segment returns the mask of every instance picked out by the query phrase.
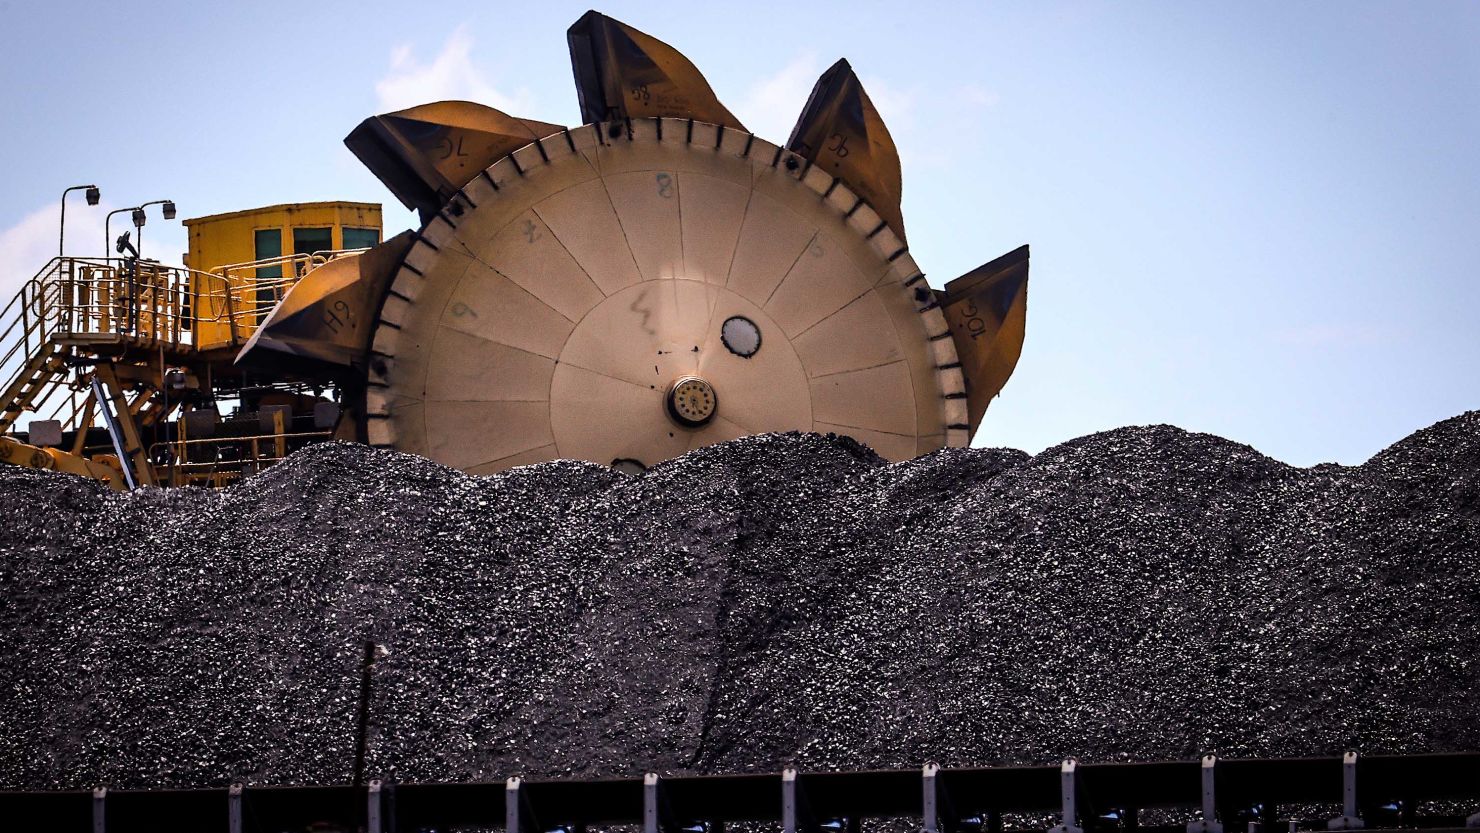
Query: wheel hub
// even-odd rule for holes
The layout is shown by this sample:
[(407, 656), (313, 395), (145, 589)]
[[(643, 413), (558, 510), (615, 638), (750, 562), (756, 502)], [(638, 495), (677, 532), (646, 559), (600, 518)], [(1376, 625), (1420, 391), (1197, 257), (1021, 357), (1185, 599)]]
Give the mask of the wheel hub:
[(666, 398), (668, 411), (679, 423), (688, 427), (697, 427), (705, 424), (713, 418), (717, 409), (717, 396), (712, 385), (700, 376), (688, 375), (679, 379), (672, 385)]

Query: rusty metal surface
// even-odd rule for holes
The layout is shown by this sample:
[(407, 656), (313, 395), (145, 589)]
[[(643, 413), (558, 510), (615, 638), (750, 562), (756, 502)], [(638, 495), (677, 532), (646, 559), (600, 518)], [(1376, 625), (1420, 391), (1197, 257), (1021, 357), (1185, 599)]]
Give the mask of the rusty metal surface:
[(680, 52), (656, 38), (595, 11), (590, 11), (568, 29), (568, 38), (583, 121), (589, 123), (647, 117), (689, 118), (741, 130), (745, 129), (738, 119), (720, 102), (699, 70)]
[(976, 431), (992, 398), (998, 394), (1013, 373), (1021, 353), (1025, 334), (1029, 256), (1029, 247), (1025, 245), (984, 265), (948, 283), (940, 299), (966, 378), (970, 431)]
[(810, 160), (828, 173), (845, 181), (887, 222), (901, 240), (906, 240), (901, 207), (902, 179), (898, 152), (886, 125), (848, 62), (841, 58), (819, 78), (787, 142), (787, 148)]
[(433, 214), (470, 179), (504, 155), (535, 140), (558, 133), (564, 128), (559, 125), (515, 117), (484, 105), (463, 101), (441, 101), (368, 118), (346, 137), (345, 144), (407, 207)]
[(311, 271), (297, 282), (243, 347), (235, 363), (261, 369), (274, 369), (297, 377), (332, 374), (338, 369), (361, 365), (389, 281), (413, 241), (413, 233), (405, 232), (360, 255), (335, 259)]

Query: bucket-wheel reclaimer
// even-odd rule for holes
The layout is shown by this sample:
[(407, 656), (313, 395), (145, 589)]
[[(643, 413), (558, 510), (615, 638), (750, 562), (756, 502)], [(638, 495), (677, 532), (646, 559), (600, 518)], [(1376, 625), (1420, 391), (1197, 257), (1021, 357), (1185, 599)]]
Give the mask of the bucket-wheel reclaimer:
[(569, 40), (584, 125), (571, 127), (518, 118), (472, 102), (441, 101), (366, 119), (345, 142), (423, 224), (380, 243), (379, 206), (353, 203), (286, 204), (192, 220), (187, 269), (144, 260), (121, 238), (118, 258), (56, 258), (0, 314), (0, 370), (13, 376), (0, 409), (0, 433), (30, 412), (44, 417), (0, 440), (0, 461), (76, 472), (123, 485), (226, 484), (331, 436), (408, 451), (478, 474), (565, 456), (637, 470), (706, 444), (772, 430), (830, 431), (854, 436), (894, 461), (968, 441), (1016, 365), (1024, 337), (1028, 254), (1024, 246), (934, 290), (905, 243), (899, 158), (889, 132), (849, 64), (841, 60), (820, 77), (784, 146), (754, 135), (724, 106), (692, 64), (668, 44), (592, 11), (570, 28)]
[[(242, 357), (269, 365), (282, 354), (353, 368), (364, 383), (363, 403), (352, 411), (369, 443), (421, 454), (475, 473), (564, 456), (627, 466), (647, 466), (700, 446), (753, 433), (794, 429), (848, 433), (896, 461), (945, 446), (964, 446), (1016, 363), (1023, 339), (1027, 268), (1026, 246), (934, 291), (906, 245), (900, 206), (900, 165), (890, 134), (849, 65), (841, 60), (821, 77), (784, 147), (752, 134), (723, 106), (693, 65), (669, 45), (593, 11), (568, 33), (585, 126), (568, 128), (521, 119), (469, 102), (440, 102), (366, 120), (346, 143), (426, 224), (382, 247), (400, 258), (393, 269), (371, 270), (350, 261), (320, 268), (345, 272), (346, 280), (300, 282)], [(363, 321), (336, 351), (324, 322), (350, 317)]]

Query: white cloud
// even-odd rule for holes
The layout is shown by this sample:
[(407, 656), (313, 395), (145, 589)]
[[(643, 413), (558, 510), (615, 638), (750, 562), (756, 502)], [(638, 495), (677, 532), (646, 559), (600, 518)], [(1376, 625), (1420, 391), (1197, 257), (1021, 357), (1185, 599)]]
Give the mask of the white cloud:
[(430, 62), (424, 63), (418, 59), (410, 45), (397, 46), (391, 51), (390, 67), (386, 75), (375, 84), (380, 111), (391, 111), (442, 100), (466, 100), (490, 106), (515, 116), (522, 116), (532, 111), (533, 95), (527, 88), (521, 88), (510, 94), (499, 92), (472, 60), (473, 39), (461, 25), (449, 36), (439, 52)]
[(777, 144), (785, 143), (822, 70), (815, 54), (808, 53), (797, 57), (775, 74), (752, 85), (733, 112), (746, 127), (760, 137)]
[[(30, 278), (57, 254), (58, 209), (54, 206), (37, 210), (27, 215), (16, 224), (0, 232), (0, 306), (8, 302), (20, 285)], [(80, 232), (80, 223), (72, 228), (75, 235)], [(103, 232), (98, 229), (99, 238)]]
[[(938, 141), (946, 127), (935, 120), (919, 129), (915, 106), (927, 97), (915, 89), (899, 89), (876, 76), (860, 79), (866, 92), (888, 128), (898, 151), (903, 168), (917, 170), (924, 167), (938, 167), (948, 164), (953, 157), (946, 149), (948, 144)], [(930, 109), (931, 101), (926, 100), (926, 107)]]
[[(59, 204), (41, 207), (26, 215), (13, 225), (0, 231), (0, 307), (7, 303), (26, 281), (34, 277), (58, 255)], [(106, 202), (96, 206), (88, 206), (75, 194), (68, 204), (66, 232), (66, 255), (82, 257), (102, 257), (104, 252), (104, 216), (115, 208)], [(184, 230), (177, 222), (162, 220), (158, 205), (146, 209), (149, 213), (145, 229), (144, 255), (170, 265), (178, 264), (186, 242)], [(132, 231), (129, 214), (114, 215), (109, 231), (115, 238), (124, 231)]]
[[(8, 302), (24, 282), (32, 278), (57, 255), (60, 204), (40, 208), (26, 215), (18, 222), (0, 232), (0, 307)], [(72, 255), (95, 255), (99, 253), (104, 233), (103, 220), (107, 206), (87, 206), (78, 198), (75, 205), (69, 200), (67, 224), (67, 254)]]
[(1000, 95), (992, 90), (975, 84), (946, 89), (915, 86), (900, 88), (877, 76), (861, 78), (864, 87), (893, 136), (908, 181), (910, 170), (945, 169), (961, 160), (963, 144), (959, 141), (943, 142), (940, 137), (948, 135), (970, 135), (986, 116), (983, 112), (999, 105)]

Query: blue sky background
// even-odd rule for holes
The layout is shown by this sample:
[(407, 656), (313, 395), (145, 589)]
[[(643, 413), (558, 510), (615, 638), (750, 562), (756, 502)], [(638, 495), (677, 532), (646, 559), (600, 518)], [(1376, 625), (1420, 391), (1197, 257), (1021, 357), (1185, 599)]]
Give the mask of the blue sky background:
[[(707, 76), (721, 99), (756, 133), (783, 142), (815, 79), (836, 57), (848, 57), (888, 121), (902, 153), (910, 248), (936, 286), (1026, 241), (1033, 247), (1027, 344), (1015, 376), (989, 411), (976, 442), (1032, 450), (1119, 425), (1165, 422), (1225, 436), (1291, 463), (1358, 462), (1412, 431), (1480, 404), (1480, 3), (818, 3), (776, 5), (612, 2), (601, 9), (683, 50)], [(171, 197), (183, 218), (280, 202), (346, 198), (386, 203), (388, 234), (415, 222), (341, 144), (362, 117), (430, 100), (464, 97), (547, 122), (578, 121), (564, 31), (588, 6), (568, 3), (28, 3), (0, 0), (0, 157), (8, 161), (0, 192), (0, 286), (7, 294), (56, 252), (56, 199), (66, 185), (96, 181), (106, 206), (70, 203), (68, 253), (95, 254), (103, 247), (102, 210)], [(185, 235), (151, 208), (144, 253), (178, 262)]]

